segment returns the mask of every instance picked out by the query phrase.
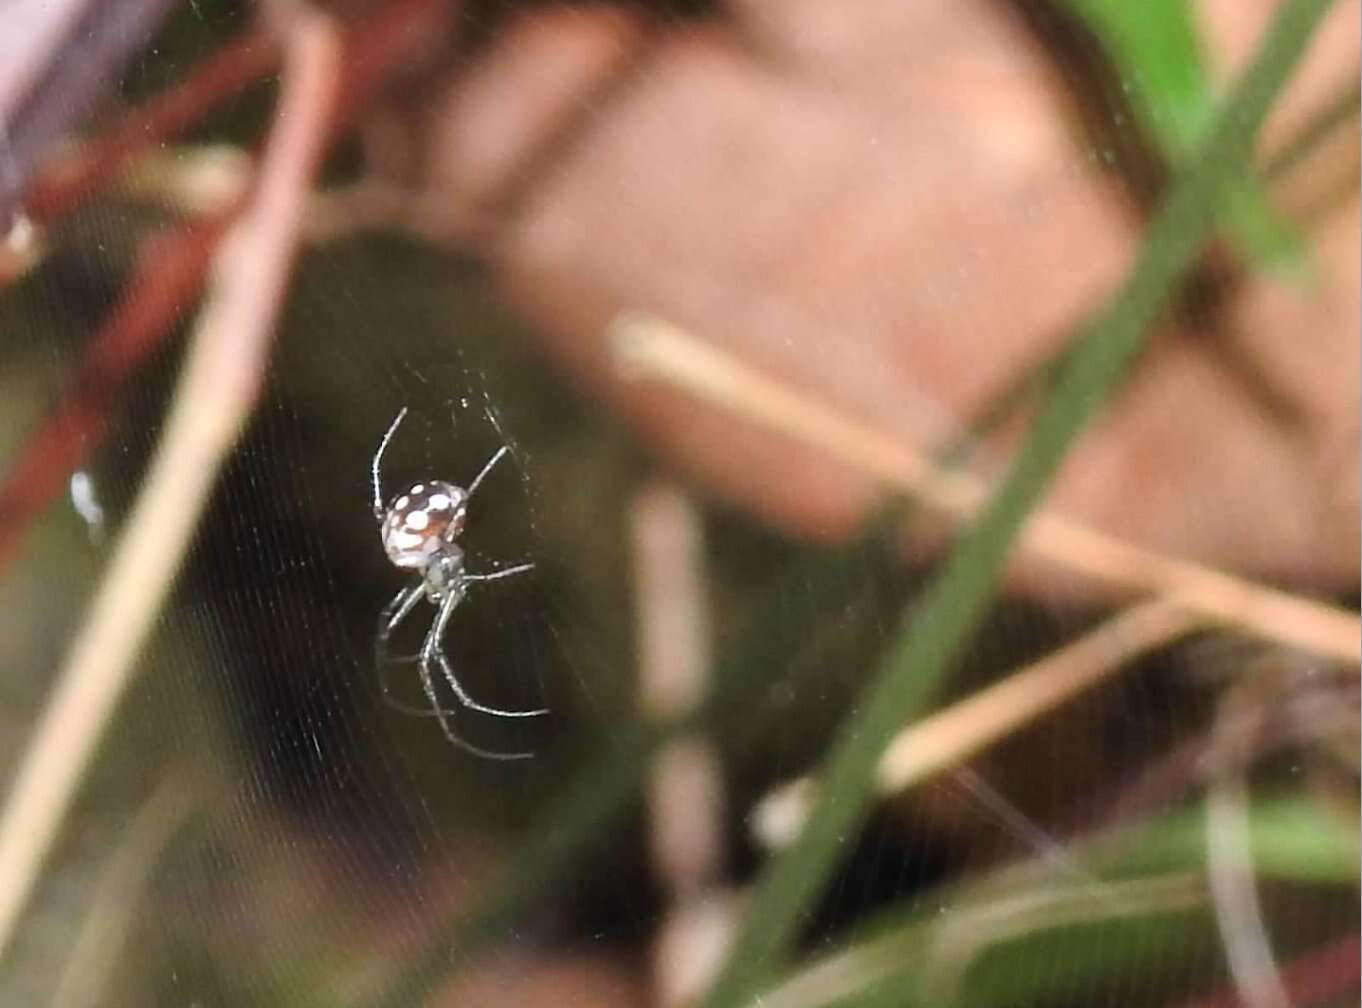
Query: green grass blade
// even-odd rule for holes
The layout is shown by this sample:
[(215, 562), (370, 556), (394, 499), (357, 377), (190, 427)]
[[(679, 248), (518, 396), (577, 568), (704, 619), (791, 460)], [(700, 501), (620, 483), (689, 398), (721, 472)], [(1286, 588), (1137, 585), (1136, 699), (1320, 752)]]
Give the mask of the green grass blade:
[[(1124, 0), (1066, 0), (1067, 4), (1100, 42), (1119, 76), (1133, 110), (1170, 165), (1181, 166), (1203, 136), (1215, 103), (1204, 66), (1188, 0), (1155, 0), (1134, 4)], [(1308, 275), (1303, 241), (1294, 226), (1274, 210), (1255, 174), (1246, 166), (1241, 179), (1220, 198), (1217, 217), (1235, 248), (1254, 264), (1300, 281)]]
[(1210, 120), (1213, 102), (1187, 0), (1149, 0), (1133, 4), (1126, 0), (1066, 0), (1066, 4), (1098, 39), (1115, 68), (1134, 109), (1161, 146), (1164, 154), (1175, 163), (1194, 146)]
[(815, 806), (799, 838), (764, 871), (735, 942), (705, 1003), (710, 1008), (736, 1008), (757, 992), (788, 949), (800, 925), (869, 807), (875, 763), (898, 729), (925, 708), (968, 633), (975, 627), (991, 598), (1015, 536), (1077, 436), (1118, 381), (1205, 238), (1220, 189), (1242, 171), (1255, 133), (1330, 0), (1292, 0), (1279, 10), (1254, 61), (1236, 85), (1202, 146), (1154, 219), (1132, 273), (1107, 309), (1082, 333), (1005, 482), (909, 615), (892, 651), (834, 742)]

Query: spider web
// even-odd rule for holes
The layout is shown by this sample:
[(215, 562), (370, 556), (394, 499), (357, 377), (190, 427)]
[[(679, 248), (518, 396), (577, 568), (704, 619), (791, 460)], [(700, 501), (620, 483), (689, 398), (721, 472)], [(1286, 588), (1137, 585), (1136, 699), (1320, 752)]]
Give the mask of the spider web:
[[(311, 244), (296, 265), (262, 401), (216, 487), (171, 599), (0, 974), (0, 1002), (20, 1004), (372, 1004), (407, 981), (415, 1004), (661, 1004), (640, 973), (663, 972), (685, 894), (649, 834), (660, 800), (639, 688), (638, 498), (663, 467), (633, 429), (545, 364), (526, 323), (509, 310), (488, 269), (411, 236), (370, 228)], [(1081, 831), (1112, 816), (1113, 793), (1148, 766), (1157, 809), (1164, 755), (1208, 716), (1206, 680), (1185, 682), (1185, 655), (1150, 659), (1117, 683), (877, 811), (860, 834), (844, 838), (845, 860), (806, 923), (803, 952), (822, 954), (885, 910), (948, 916), (968, 900), (955, 885), (1017, 861), (1049, 871), (1042, 895), (1089, 892), (1094, 905), (1128, 907), (1127, 895), (1088, 863)], [(685, 486), (699, 523), (714, 667), (753, 680), (702, 720), (721, 806), (711, 822), (716, 887), (726, 897), (755, 878), (771, 852), (758, 820), (764, 801), (816, 767), (931, 568), (906, 569), (882, 540), (835, 550), (798, 543), (715, 500), (684, 473), (663, 473), (667, 484)], [(31, 534), (0, 586), (0, 765), (13, 766), (140, 487), (180, 369), (178, 348), (151, 362), (116, 405), (108, 435)], [(383, 462), (385, 491), (431, 478), (465, 486), (502, 444), (511, 452), (477, 491), (461, 542), (473, 572), (531, 562), (530, 574), (472, 587), (451, 618), (444, 647), (461, 684), (481, 702), (510, 709), (549, 708), (546, 718), (502, 720), (463, 709), (435, 676), (459, 737), (488, 750), (534, 754), (512, 764), (479, 759), (450, 745), (431, 716), (411, 661), (374, 662), (378, 612), (411, 575), (388, 564), (369, 508), (369, 460), (393, 416), (410, 411)], [(85, 338), (116, 303), (139, 237), (163, 221), (163, 210), (119, 189), (72, 216), (39, 269), (0, 295), (0, 328), (11, 334), (0, 371), (0, 457), (12, 457), (76, 369)], [(1182, 992), (1224, 982), (1214, 929), (1177, 918), (1175, 949), (1154, 916), (1091, 938), (1071, 963), (1048, 945), (1008, 961), (1040, 1004), (1146, 1004), (1152, 990)], [(948, 699), (967, 695), (1077, 636), (1101, 612), (1013, 600), (998, 607), (963, 662)], [(164, 53), (143, 54), (122, 83), (129, 96), (155, 87), (240, 25), (231, 6), (195, 2), (168, 29)], [(186, 146), (242, 141), (268, 107), (267, 95), (249, 93)], [(964, 443), (968, 427), (923, 390), (902, 406), (948, 442)], [(1352, 912), (1330, 896), (1297, 910), (1310, 938), (1350, 924)], [(952, 304), (980, 273), (923, 269), (922, 298)], [(416, 652), (435, 612), (424, 600), (392, 640), (394, 656)], [(621, 762), (640, 779), (609, 798)], [(762, 308), (812, 327), (796, 308), (773, 301)], [(403, 706), (384, 703), (384, 679)], [(687, 15), (668, 7), (662, 25)]]
[[(461, 899), (495, 876), (496, 852), (523, 842), (572, 772), (611, 750), (635, 716), (633, 603), (622, 536), (635, 461), (625, 438), (558, 391), (473, 267), (392, 238), (370, 238), (314, 250), (300, 263), (265, 398), (217, 489), (152, 652), (100, 769), (80, 821), (120, 833), (134, 809), (187, 818), (154, 871), (158, 954), (124, 980), (160, 999), (178, 990), (221, 1003), (288, 1001), (309, 985), (275, 974), (280, 958), (306, 961), (338, 949), (363, 955), (376, 925), (399, 943), (458, 916)], [(387, 488), (433, 478), (465, 483), (503, 442), (512, 453), (472, 500), (464, 539), (470, 570), (532, 561), (532, 574), (472, 588), (452, 618), (445, 646), (462, 684), (482, 702), (510, 708), (549, 707), (549, 716), (511, 723), (463, 710), (436, 679), (458, 735), (488, 750), (533, 752), (535, 759), (509, 764), (479, 760), (450, 746), (433, 721), (383, 704), (380, 676), (404, 705), (426, 707), (412, 663), (375, 667), (373, 646), (378, 610), (411, 576), (388, 566), (369, 510), (368, 460), (394, 413), (411, 411), (384, 464)], [(734, 801), (747, 801), (809, 767), (833, 725), (824, 716), (845, 706), (898, 609), (912, 597), (914, 578), (865, 562), (834, 620), (827, 620), (814, 574), (778, 584), (776, 600), (794, 626), (812, 626), (790, 668), (803, 673), (758, 692), (752, 722), (771, 726), (756, 737), (720, 739), (743, 774), (733, 784)], [(1064, 863), (1065, 843), (978, 777), (932, 784), (957, 822), (949, 839), (931, 827), (877, 820), (857, 845), (813, 927), (835, 932), (897, 893), (911, 893), (970, 857), (1033, 855)], [(522, 946), (526, 929), (549, 948), (637, 946), (664, 921), (663, 903), (637, 831), (626, 820), (587, 850), (555, 899), (491, 937), (492, 944)], [(139, 477), (173, 371), (88, 470), (115, 535)], [(89, 892), (100, 857), (68, 850), (20, 947), (28, 962), (58, 952), (81, 902), (54, 899), (54, 885)], [(739, 580), (782, 578), (791, 547), (720, 511), (712, 547)], [(50, 517), (68, 583), (96, 576), (108, 532), (92, 536), (73, 501)], [(1045, 622), (1033, 614), (994, 629), (989, 649), (1005, 664)], [(434, 612), (424, 601), (393, 641), (394, 654), (415, 651)], [(38, 544), (14, 589), (52, 582), (52, 551)], [(266, 879), (314, 871), (335, 877), (340, 890), (298, 882), (281, 894)], [(738, 835), (731, 862), (746, 871), (752, 840)], [(173, 814), (147, 798), (180, 787)], [(209, 956), (187, 971), (177, 946)], [(235, 918), (275, 939), (242, 939)], [(51, 646), (31, 667), (55, 664), (61, 651)], [(78, 595), (62, 607), (69, 622), (80, 614)], [(206, 885), (207, 901), (182, 898)]]

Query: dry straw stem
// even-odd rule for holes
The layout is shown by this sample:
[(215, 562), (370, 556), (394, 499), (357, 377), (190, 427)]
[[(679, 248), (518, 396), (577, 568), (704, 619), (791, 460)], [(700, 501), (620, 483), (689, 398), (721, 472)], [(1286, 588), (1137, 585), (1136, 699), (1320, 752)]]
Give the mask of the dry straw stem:
[[(1112, 674), (1141, 653), (1166, 644), (1200, 626), (1199, 616), (1165, 600), (1154, 600), (1128, 608), (1072, 642), (996, 683), (905, 728), (892, 742), (878, 764), (877, 788), (884, 794), (895, 794), (963, 761)], [(812, 797), (810, 778), (800, 778), (764, 798), (755, 816), (769, 821), (775, 810), (781, 809), (781, 828), (768, 839), (777, 844), (787, 842), (803, 821)]]
[(281, 99), (254, 198), (220, 249), (166, 430), (128, 524), (19, 769), (0, 822), (0, 957), (97, 743), (133, 673), (135, 661), (176, 574), (220, 465), (232, 448), (258, 396), (275, 318), (294, 250), (310, 181), (323, 151), (337, 88), (341, 39), (329, 20), (319, 14), (300, 14), (287, 31)]
[[(962, 521), (971, 518), (987, 500), (992, 488), (983, 479), (962, 470), (947, 470), (898, 439), (857, 420), (750, 367), (674, 325), (649, 315), (625, 314), (611, 325), (615, 355), (622, 372), (634, 378), (658, 380), (768, 429), (821, 449), (831, 456)], [(1352, 612), (1228, 575), (1208, 567), (1146, 549), (1040, 509), (1032, 514), (1019, 538), (1020, 547), (1059, 566), (1126, 591), (1164, 598), (1208, 621), (1234, 626), (1254, 635), (1355, 665), (1362, 656), (1362, 625)]]
[(896, 737), (879, 763), (879, 785), (886, 793), (902, 790), (940, 770), (972, 756), (981, 749), (1093, 685), (1145, 651), (1167, 643), (1199, 626), (1199, 619), (1184, 608), (1160, 599), (1130, 607), (1081, 637), (992, 686), (915, 723)]

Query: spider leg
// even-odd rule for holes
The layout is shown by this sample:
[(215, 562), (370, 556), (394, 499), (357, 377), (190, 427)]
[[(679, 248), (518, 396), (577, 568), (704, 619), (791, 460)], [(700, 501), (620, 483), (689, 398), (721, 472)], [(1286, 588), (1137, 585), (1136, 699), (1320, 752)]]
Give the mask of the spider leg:
[(387, 647), (391, 635), (420, 600), (424, 591), (423, 583), (417, 582), (411, 586), (401, 589), (380, 612), (375, 640), (375, 664), (380, 670), (389, 663)]
[[(392, 633), (396, 631), (397, 625), (401, 622), (401, 618), (392, 618), (389, 614), (392, 607), (388, 606), (380, 613), (375, 642), (375, 666), (382, 672), (391, 666), (414, 664), (420, 660), (420, 653), (393, 655), (389, 653), (387, 643)], [(420, 586), (416, 586), (416, 601), (419, 601), (421, 593)], [(417, 710), (398, 704), (399, 709)]]
[(441, 672), (462, 705), (470, 709), (493, 716), (512, 718), (539, 716), (548, 712), (546, 708), (522, 711), (507, 710), (488, 706), (475, 701), (462, 687), (445, 657), (441, 648), (441, 643), (446, 625), (454, 609), (462, 599), (463, 591), (452, 592), (441, 602), (437, 616), (423, 644), (420, 665), (427, 674), (429, 665), (433, 662), (438, 662)]
[[(528, 563), (486, 574), (476, 575), (461, 575), (463, 581), (473, 581), (477, 582), (494, 580), (529, 571), (534, 569), (534, 564)], [(383, 665), (388, 666), (402, 664), (415, 664), (423, 659), (420, 653), (392, 656), (385, 651), (383, 653)], [(400, 709), (411, 713), (428, 714), (426, 710), (410, 707), (394, 700), (394, 705)], [(384, 621), (380, 619), (380, 628)]]
[(421, 684), (444, 735), (453, 744), (474, 755), (491, 760), (506, 761), (534, 758), (532, 752), (509, 753), (496, 752), (483, 749), (468, 742), (454, 733), (448, 721), (445, 710), (439, 706), (428, 661), (423, 658), (418, 667)]
[(520, 718), (541, 716), (548, 713), (548, 708), (524, 710), (510, 710), (488, 706), (475, 701), (460, 685), (445, 655), (437, 649), (432, 657), (438, 664), (445, 679), (455, 693), (461, 704), (472, 710), (492, 716), (507, 718)]
[(395, 664), (417, 664), (420, 660), (419, 654), (390, 659), (379, 668), (379, 677), (382, 699), (385, 705), (405, 715), (419, 717), (432, 717), (457, 713), (457, 708), (443, 708), (419, 707), (401, 700), (393, 693), (389, 680), (389, 672)]
[(483, 749), (464, 740), (455, 734), (447, 720), (447, 715), (454, 712), (440, 706), (435, 690), (428, 659), (423, 653), (418, 663), (418, 671), (422, 686), (430, 705), (429, 709), (417, 708), (397, 700), (390, 689), (387, 677), (387, 643), (392, 633), (410, 613), (424, 594), (424, 585), (419, 582), (399, 591), (380, 614), (375, 647), (375, 656), (384, 701), (395, 709), (419, 716), (435, 717), (448, 740), (473, 755), (492, 760), (514, 760), (532, 758), (533, 753), (501, 753)]
[(387, 679), (387, 669), (381, 673), (382, 678), (383, 698), (385, 705), (407, 716), (420, 717), (437, 717), (441, 715), (450, 715), (456, 713), (458, 709), (442, 708), (436, 710), (429, 707), (419, 707), (400, 700), (391, 693)]
[(465, 581), (491, 581), (529, 571), (534, 568), (534, 564), (528, 563), (483, 574), (463, 574), (461, 578)]
[(381, 525), (385, 517), (385, 512), (381, 487), (381, 462), (389, 444), (407, 413), (407, 408), (403, 407), (394, 419), (383, 437), (371, 461), (371, 477), (372, 507), (375, 518)]
[(471, 498), (478, 486), (500, 460), (509, 453), (509, 446), (503, 445), (485, 464), (482, 469), (470, 484), (467, 490), (468, 496)]
[(382, 698), (385, 704), (406, 714), (417, 716), (436, 716), (435, 711), (414, 706), (397, 699), (390, 687), (388, 673), (392, 665), (419, 662), (419, 655), (393, 657), (388, 654), (387, 645), (391, 635), (421, 599), (424, 589), (420, 582), (399, 591), (380, 613), (375, 640), (375, 666), (379, 676)]

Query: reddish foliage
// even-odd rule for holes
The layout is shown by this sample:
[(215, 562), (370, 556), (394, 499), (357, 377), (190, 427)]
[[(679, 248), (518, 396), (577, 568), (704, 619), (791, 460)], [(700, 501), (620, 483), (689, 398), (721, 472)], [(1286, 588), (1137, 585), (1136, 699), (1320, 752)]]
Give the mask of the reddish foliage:
[[(167, 338), (170, 329), (200, 288), (217, 244), (235, 214), (235, 209), (215, 217), (188, 223), (148, 244), (118, 306), (91, 339), (70, 392), (26, 442), (15, 463), (0, 483), (0, 571), (11, 561), (27, 527), (61, 490), (64, 482), (107, 434), (110, 414), (122, 390)], [(29, 212), (47, 219), (72, 208), (152, 141), (190, 126), (211, 107), (266, 72), (276, 53), (257, 36), (245, 36), (209, 59), (175, 88), (125, 117), (107, 136), (92, 142), (75, 173), (41, 182), (33, 194)], [(348, 35), (344, 77), (334, 128), (338, 132), (398, 65), (437, 5), (436, 0), (399, 0), (357, 25)]]
[(25, 199), (25, 210), (36, 222), (47, 223), (70, 211), (93, 194), (142, 151), (161, 140), (181, 133), (201, 120), (205, 114), (265, 75), (278, 59), (275, 45), (262, 31), (247, 32), (202, 61), (184, 80), (129, 112), (114, 127), (82, 147), (72, 163), (58, 163), (40, 176)]
[(172, 234), (157, 236), (143, 251), (125, 296), (89, 343), (68, 396), (27, 441), (0, 487), (0, 570), (10, 561), (29, 524), (61, 490), (65, 480), (106, 433), (109, 413), (123, 387), (158, 348), (201, 284), (209, 261), (228, 220), (226, 215), (189, 225)]

